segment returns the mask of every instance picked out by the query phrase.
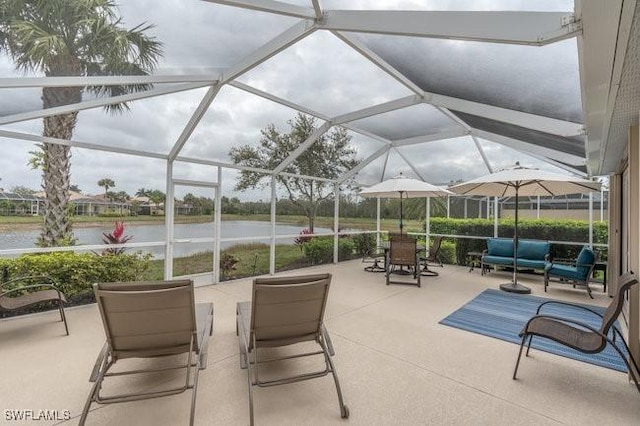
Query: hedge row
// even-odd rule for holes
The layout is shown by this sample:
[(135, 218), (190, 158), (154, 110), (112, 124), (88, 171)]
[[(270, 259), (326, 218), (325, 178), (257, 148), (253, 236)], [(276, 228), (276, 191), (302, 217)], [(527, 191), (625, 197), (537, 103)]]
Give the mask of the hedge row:
[(111, 255), (97, 255), (92, 253), (55, 252), (42, 254), (27, 254), (14, 259), (6, 258), (0, 258), (0, 270), (7, 269), (9, 278), (22, 276), (47, 275), (57, 282), (61, 290), (68, 298), (72, 299), (76, 296), (91, 293), (93, 283), (101, 282), (134, 281), (144, 279), (150, 265), (151, 255), (142, 253)]
[[(587, 222), (574, 220), (530, 220), (524, 219), (518, 221), (518, 232), (519, 238), (528, 239), (581, 242), (588, 242), (589, 226)], [(480, 219), (458, 219), (432, 218), (430, 222), (431, 233), (437, 234), (460, 235), (487, 237), (493, 237), (494, 229), (494, 220)], [(481, 251), (486, 249), (486, 239), (455, 238), (455, 256), (457, 264), (466, 264), (467, 253), (471, 251)], [(551, 257), (575, 258), (583, 244), (574, 245), (552, 244), (551, 249)], [(608, 222), (593, 222), (593, 241), (597, 244), (608, 244)], [(514, 219), (503, 219), (498, 222), (498, 237), (512, 238), (514, 230)], [(601, 259), (606, 259), (606, 250), (599, 250)]]

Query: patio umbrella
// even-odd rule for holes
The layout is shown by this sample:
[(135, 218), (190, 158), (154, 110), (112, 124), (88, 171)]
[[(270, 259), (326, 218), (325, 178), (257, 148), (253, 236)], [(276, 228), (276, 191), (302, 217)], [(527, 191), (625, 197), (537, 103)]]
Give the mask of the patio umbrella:
[(513, 282), (501, 285), (500, 288), (505, 291), (519, 293), (530, 293), (531, 291), (528, 287), (517, 284), (517, 270), (515, 262), (517, 258), (518, 226), (518, 199), (519, 195), (530, 196), (550, 196), (592, 192), (600, 190), (600, 183), (583, 179), (578, 177), (548, 172), (522, 166), (517, 162), (515, 167), (506, 169), (474, 179), (470, 181), (450, 187), (452, 191), (462, 195), (476, 195), (506, 197), (515, 196), (515, 219), (513, 240), (514, 244), (514, 261)]
[(401, 174), (389, 179), (361, 190), (360, 195), (366, 198), (400, 198), (400, 232), (402, 235), (403, 227), (403, 207), (402, 200), (405, 198), (422, 198), (447, 195), (453, 194), (451, 192), (443, 188), (415, 179), (406, 177)]

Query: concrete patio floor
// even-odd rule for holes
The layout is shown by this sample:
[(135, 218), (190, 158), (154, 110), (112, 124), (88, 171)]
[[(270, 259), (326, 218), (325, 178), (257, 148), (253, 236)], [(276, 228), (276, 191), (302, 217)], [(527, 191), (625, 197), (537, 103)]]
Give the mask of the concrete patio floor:
[[(522, 424), (637, 425), (640, 421), (640, 396), (625, 374), (537, 351), (522, 362), (517, 382), (511, 379), (518, 345), (437, 324), (440, 320), (484, 290), (509, 280), (508, 273), (497, 272), (482, 276), (478, 270), (469, 273), (467, 268), (446, 265), (438, 277), (423, 277), (422, 288), (384, 284), (384, 275), (363, 272), (360, 260), (290, 272), (286, 274), (329, 272), (334, 274), (325, 320), (336, 350), (335, 362), (351, 417), (347, 420), (341, 419), (332, 377), (254, 391), (256, 425), (518, 425)], [(90, 387), (88, 376), (105, 339), (96, 304), (67, 310), (71, 336), (66, 336), (55, 312), (0, 321), (0, 422), (8, 422), (4, 409), (70, 410), (72, 418), (69, 422), (42, 421), (37, 424), (76, 424)], [(249, 423), (246, 370), (240, 370), (235, 325), (235, 302), (250, 299), (251, 280), (243, 280), (197, 288), (197, 300), (215, 302), (214, 331), (210, 344), (208, 369), (201, 371), (195, 419), (197, 425), (245, 425)], [(123, 404), (93, 405), (87, 424), (108, 425), (167, 425), (188, 424), (191, 391), (179, 395)], [(610, 299), (596, 285), (592, 302), (583, 291), (555, 284), (545, 296), (553, 298), (606, 306)], [(541, 276), (522, 276), (522, 282), (532, 287), (534, 294), (544, 295)], [(144, 386), (155, 387), (166, 383), (165, 377), (144, 380)], [(134, 386), (125, 382), (121, 386)]]

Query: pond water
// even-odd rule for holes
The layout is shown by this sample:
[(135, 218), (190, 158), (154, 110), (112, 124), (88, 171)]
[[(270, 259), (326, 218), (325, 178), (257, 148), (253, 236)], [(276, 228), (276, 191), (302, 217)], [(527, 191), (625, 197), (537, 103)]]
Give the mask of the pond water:
[[(250, 241), (221, 241), (221, 247), (225, 248), (240, 243), (259, 242), (269, 244), (270, 240), (271, 226), (270, 222), (256, 221), (223, 221), (221, 228), (221, 238), (237, 238), (256, 237)], [(0, 248), (5, 249), (12, 249), (33, 248), (40, 233), (40, 230), (11, 230), (0, 233)], [(133, 236), (132, 242), (138, 243), (163, 241), (165, 237), (165, 224), (141, 225), (125, 224), (125, 235)], [(174, 229), (174, 239), (203, 238), (210, 238), (215, 237), (214, 222), (186, 224), (175, 224)], [(73, 230), (79, 245), (87, 245), (102, 244), (103, 233), (110, 233), (113, 229), (113, 225), (105, 223), (103, 226), (87, 228), (77, 228)], [(174, 253), (177, 257), (207, 250), (213, 250), (213, 243), (183, 244), (174, 244)], [(276, 235), (288, 235), (299, 234), (303, 227), (295, 225), (276, 223)], [(151, 252), (156, 257), (163, 257), (164, 247), (150, 247), (135, 249)], [(278, 244), (293, 244), (294, 237), (276, 239)], [(327, 234), (333, 232), (329, 229), (315, 227), (316, 234)]]

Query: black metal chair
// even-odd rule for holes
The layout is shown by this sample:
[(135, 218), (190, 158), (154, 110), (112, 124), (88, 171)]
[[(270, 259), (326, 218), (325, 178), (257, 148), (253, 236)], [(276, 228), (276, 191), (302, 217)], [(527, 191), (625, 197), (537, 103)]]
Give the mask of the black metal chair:
[(424, 276), (438, 276), (439, 273), (430, 269), (429, 270), (429, 266), (434, 266), (443, 267), (443, 264), (441, 260), (439, 255), (443, 236), (436, 236), (432, 245), (428, 250), (427, 257), (420, 258), (420, 262), (422, 263), (423, 267), (420, 274)]
[(386, 272), (385, 263), (385, 255), (384, 251), (380, 251), (377, 246), (374, 238), (370, 238), (371, 234), (363, 234), (363, 254), (362, 263), (372, 263), (372, 265), (364, 267), (364, 270), (368, 272), (381, 273)]
[[(520, 334), (522, 338), (518, 356), (513, 375), (513, 379), (515, 380), (524, 345), (528, 337), (526, 356), (528, 356), (533, 336), (546, 338), (584, 353), (593, 354), (602, 352), (609, 343), (620, 356), (625, 363), (629, 372), (639, 392), (640, 386), (636, 373), (639, 369), (636, 361), (630, 351), (619, 329), (615, 326), (615, 322), (622, 310), (625, 292), (638, 282), (636, 275), (628, 271), (620, 277), (617, 293), (607, 308), (603, 315), (581, 305), (551, 300), (543, 303), (538, 308), (536, 314), (526, 324)], [(559, 304), (586, 310), (602, 318), (602, 324), (598, 330), (588, 324), (569, 318), (564, 318), (540, 313), (543, 307), (551, 304)], [(617, 336), (629, 355), (629, 361), (616, 342)]]

